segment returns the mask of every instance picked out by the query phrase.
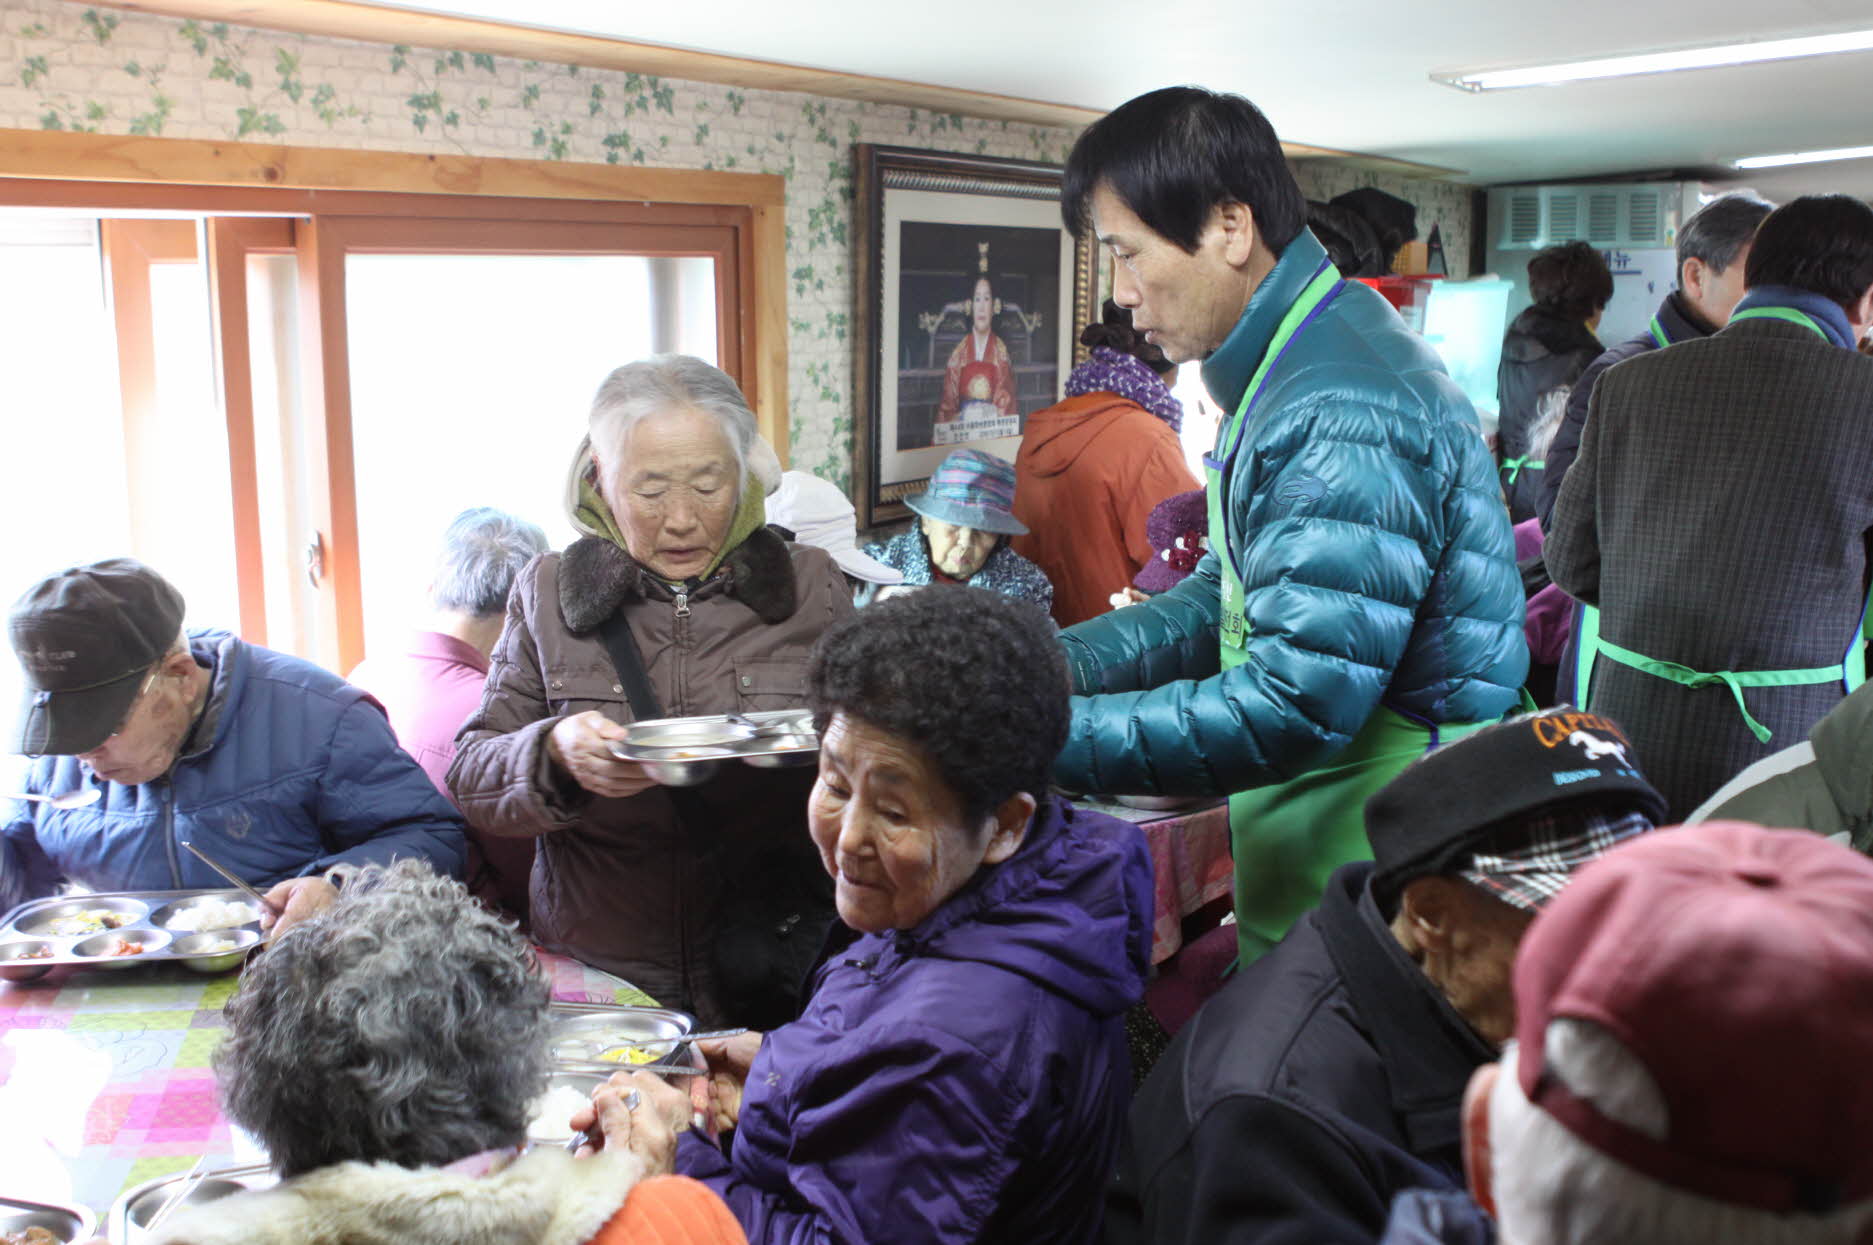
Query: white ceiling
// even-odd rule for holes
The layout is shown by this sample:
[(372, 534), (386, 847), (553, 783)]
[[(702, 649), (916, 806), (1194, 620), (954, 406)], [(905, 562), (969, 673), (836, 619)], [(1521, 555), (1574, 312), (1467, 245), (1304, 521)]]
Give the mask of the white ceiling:
[[(1873, 124), (1873, 53), (1475, 95), (1432, 83), (1431, 71), (1497, 67), (1761, 37), (1819, 33), (1873, 26), (1873, 0), (1297, 0), (1166, 0), (1158, 5), (1091, 0), (950, 0), (942, 4), (881, 4), (874, 0), (703, 0), (686, 4), (625, 4), (615, 0), (399, 0), (394, 7), (456, 14), (1103, 109), (1157, 86), (1187, 82), (1242, 92), (1263, 107), (1284, 139), (1451, 168), (1475, 182), (1518, 181), (1718, 165), (1742, 155), (1867, 144)], [(1799, 175), (1803, 188), (1838, 185), (1852, 171), (1873, 191), (1873, 161), (1854, 170), (1828, 165)]]

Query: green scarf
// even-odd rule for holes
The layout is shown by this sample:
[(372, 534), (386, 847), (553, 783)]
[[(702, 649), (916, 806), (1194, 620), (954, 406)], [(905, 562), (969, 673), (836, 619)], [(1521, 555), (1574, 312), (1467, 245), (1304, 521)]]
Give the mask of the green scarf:
[[(577, 499), (573, 511), (573, 518), (629, 554), (628, 546), (611, 509), (596, 486), (593, 469), (588, 461), (578, 477)], [(758, 481), (745, 477), (739, 502), (724, 543), (699, 579), (706, 580), (718, 569), (725, 558), (751, 535), (766, 524), (765, 499)]]

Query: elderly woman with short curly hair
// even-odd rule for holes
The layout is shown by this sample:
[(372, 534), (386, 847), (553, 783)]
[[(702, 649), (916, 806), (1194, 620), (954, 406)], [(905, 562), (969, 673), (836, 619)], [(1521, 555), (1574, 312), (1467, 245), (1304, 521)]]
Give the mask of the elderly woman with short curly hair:
[[(674, 1166), (715, 1188), (755, 1242), (1084, 1242), (1094, 1240), (1131, 1090), (1122, 1015), (1141, 995), (1153, 909), (1149, 857), (1136, 826), (1075, 808), (1048, 793), (1048, 770), (1067, 730), (1068, 684), (1048, 616), (1028, 602), (962, 587), (933, 587), (871, 606), (827, 634), (815, 651), (809, 694), (823, 731), (818, 778), (807, 812), (812, 835), (835, 886), (839, 918), (802, 1017), (770, 1032), (705, 1046), (717, 1123), (737, 1129), (730, 1159), (691, 1131), (680, 1136)], [(685, 1110), (683, 1094), (639, 1073), (640, 1117)]]
[(227, 1035), (212, 1057), (228, 1115), (263, 1142), (283, 1183), (190, 1210), (165, 1223), (161, 1239), (198, 1245), (266, 1245), (313, 1240), (396, 1240), (406, 1245), (531, 1242), (541, 1245), (620, 1244), (637, 1239), (644, 1217), (672, 1213), (697, 1230), (696, 1240), (727, 1244), (744, 1239), (717, 1198), (692, 1182), (639, 1181), (647, 1167), (667, 1167), (675, 1136), (661, 1115), (633, 1117), (616, 1087), (598, 1089), (589, 1123), (607, 1142), (597, 1153), (573, 1158), (560, 1145), (524, 1151), (532, 1106), (548, 1085), (548, 989), (525, 943), (511, 927), (474, 903), (460, 883), (438, 877), (417, 861), (353, 874), (328, 910), (283, 935), (249, 970), (227, 1011)]

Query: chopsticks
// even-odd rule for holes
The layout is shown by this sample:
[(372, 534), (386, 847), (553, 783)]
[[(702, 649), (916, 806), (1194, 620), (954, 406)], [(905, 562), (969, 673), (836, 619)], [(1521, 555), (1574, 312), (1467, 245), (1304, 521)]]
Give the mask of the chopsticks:
[(206, 1156), (199, 1156), (168, 1198), (161, 1206), (142, 1226), (144, 1234), (153, 1234), (173, 1210), (187, 1202), (209, 1173), (204, 1168)]
[(196, 847), (189, 840), (181, 840), (180, 845), (194, 855), (203, 863), (258, 903), (262, 909), (277, 916), (281, 910), (271, 903), (255, 888)]
[(686, 1034), (678, 1036), (646, 1039), (622, 1044), (640, 1048), (675, 1045), (687, 1043), (725, 1039), (745, 1034), (749, 1031), (745, 1026)]

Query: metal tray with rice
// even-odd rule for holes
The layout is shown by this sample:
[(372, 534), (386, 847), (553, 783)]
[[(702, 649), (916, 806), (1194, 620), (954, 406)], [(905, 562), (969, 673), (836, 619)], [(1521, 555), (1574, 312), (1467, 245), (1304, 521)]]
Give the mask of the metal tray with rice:
[(0, 981), (32, 981), (60, 965), (81, 965), (93, 968), (126, 968), (142, 963), (179, 962), (198, 972), (222, 972), (236, 968), (263, 939), (254, 902), (238, 891), (229, 889), (107, 893), (62, 896), (26, 902), (0, 918)]

